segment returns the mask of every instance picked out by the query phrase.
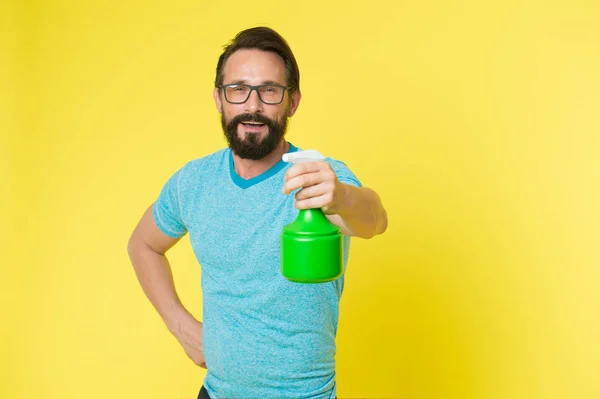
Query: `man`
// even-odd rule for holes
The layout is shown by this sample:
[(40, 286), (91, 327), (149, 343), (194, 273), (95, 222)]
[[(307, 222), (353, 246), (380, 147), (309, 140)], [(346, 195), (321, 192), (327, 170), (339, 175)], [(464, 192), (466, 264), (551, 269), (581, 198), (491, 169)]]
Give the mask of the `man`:
[[(388, 218), (377, 194), (364, 186), (342, 162), (329, 158), (325, 161), (290, 165), (282, 161), (282, 154), (299, 150), (284, 139), (288, 118), (294, 115), (300, 103), (299, 70), (293, 54), (285, 40), (271, 28), (257, 27), (240, 32), (226, 48), (218, 61), (214, 97), (229, 148), (189, 162), (173, 174), (163, 187), (157, 200), (147, 210), (130, 238), (128, 250), (141, 287), (185, 352), (198, 365), (208, 370), (198, 398), (335, 398), (335, 339), (338, 317), (338, 306), (343, 287), (343, 276), (333, 282), (318, 284), (301, 284), (288, 281), (280, 273), (280, 238), (283, 227), (294, 220), (299, 209), (321, 208), (332, 223), (340, 227), (344, 235), (344, 259), (348, 256), (350, 236), (369, 238), (385, 232)], [(196, 320), (183, 306), (176, 293), (166, 252), (188, 232), (202, 270), (203, 322)]]

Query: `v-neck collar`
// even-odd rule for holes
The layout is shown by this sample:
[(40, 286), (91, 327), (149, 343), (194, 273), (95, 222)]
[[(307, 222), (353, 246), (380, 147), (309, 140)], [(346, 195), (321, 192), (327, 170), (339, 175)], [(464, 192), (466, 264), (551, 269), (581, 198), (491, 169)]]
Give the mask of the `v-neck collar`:
[[(239, 176), (235, 170), (233, 156), (231, 149), (228, 149), (229, 155), (229, 163), (230, 175), (233, 182), (240, 188), (245, 189), (253, 186), (271, 177), (276, 174), (280, 171), (286, 166), (286, 162), (281, 159), (275, 164), (270, 168), (261, 174), (249, 179), (244, 179)], [(288, 152), (295, 152), (299, 150), (291, 143)]]

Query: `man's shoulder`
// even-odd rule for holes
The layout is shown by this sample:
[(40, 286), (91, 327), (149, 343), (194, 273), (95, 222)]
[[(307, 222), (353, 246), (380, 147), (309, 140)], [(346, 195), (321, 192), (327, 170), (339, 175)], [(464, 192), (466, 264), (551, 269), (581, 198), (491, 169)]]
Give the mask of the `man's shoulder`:
[[(344, 168), (348, 169), (348, 165), (343, 161), (337, 158), (330, 156), (325, 155), (325, 161), (329, 163), (334, 169), (339, 168)], [(301, 151), (305, 151), (305, 149), (301, 147), (294, 146), (294, 150), (299, 152)]]
[(326, 157), (326, 161), (330, 164), (332, 168), (341, 182), (350, 184), (358, 186), (362, 186), (362, 184), (358, 178), (346, 162), (342, 161), (342, 160), (330, 157)]
[(348, 167), (348, 165), (343, 161), (342, 160), (330, 157), (326, 157), (325, 161), (329, 163), (333, 166), (342, 168), (341, 167), (349, 168)]
[(185, 174), (202, 172), (220, 167), (227, 162), (229, 149), (228, 148), (224, 148), (213, 152), (193, 159), (185, 163), (181, 169)]
[(350, 169), (346, 162), (345, 162), (340, 159), (334, 157), (328, 156), (327, 155), (325, 161), (329, 163), (333, 169), (337, 172), (342, 171), (350, 171)]

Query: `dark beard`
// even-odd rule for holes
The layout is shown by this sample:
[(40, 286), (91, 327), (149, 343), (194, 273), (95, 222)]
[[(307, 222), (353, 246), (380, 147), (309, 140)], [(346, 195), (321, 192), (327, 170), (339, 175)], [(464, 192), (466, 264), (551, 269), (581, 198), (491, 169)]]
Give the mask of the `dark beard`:
[[(230, 148), (236, 155), (243, 159), (259, 160), (265, 157), (274, 151), (280, 143), (286, 132), (288, 120), (286, 116), (281, 122), (272, 120), (264, 115), (255, 113), (255, 114), (246, 113), (235, 116), (228, 124), (223, 113), (221, 116), (221, 122), (224, 133)], [(247, 134), (243, 140), (238, 135), (238, 125), (243, 121), (252, 121), (266, 124), (268, 131), (267, 136), (260, 142), (257, 134)]]

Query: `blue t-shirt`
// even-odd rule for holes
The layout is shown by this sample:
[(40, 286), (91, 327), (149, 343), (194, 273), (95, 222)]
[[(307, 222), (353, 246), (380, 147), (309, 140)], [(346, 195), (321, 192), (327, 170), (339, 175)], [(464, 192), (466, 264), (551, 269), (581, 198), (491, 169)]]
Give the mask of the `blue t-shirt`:
[[(153, 209), (154, 218), (161, 231), (172, 237), (179, 238), (189, 232), (193, 250), (201, 266), (203, 302), (203, 341), (207, 372), (204, 385), (212, 398), (332, 398), (336, 395), (335, 376), (335, 340), (338, 318), (338, 307), (343, 288), (343, 276), (332, 282), (317, 284), (292, 283), (283, 277), (280, 270), (280, 241), (283, 227), (295, 220), (298, 210), (294, 206), (294, 194), (282, 194), (285, 173), (291, 165), (281, 160), (262, 174), (246, 181), (234, 171), (231, 149), (227, 148), (189, 162), (173, 174), (163, 187)], [(341, 183), (361, 186), (360, 182), (343, 162), (327, 158)], [(348, 259), (350, 237), (344, 237), (344, 267)], [(299, 150), (290, 143), (290, 152)]]

